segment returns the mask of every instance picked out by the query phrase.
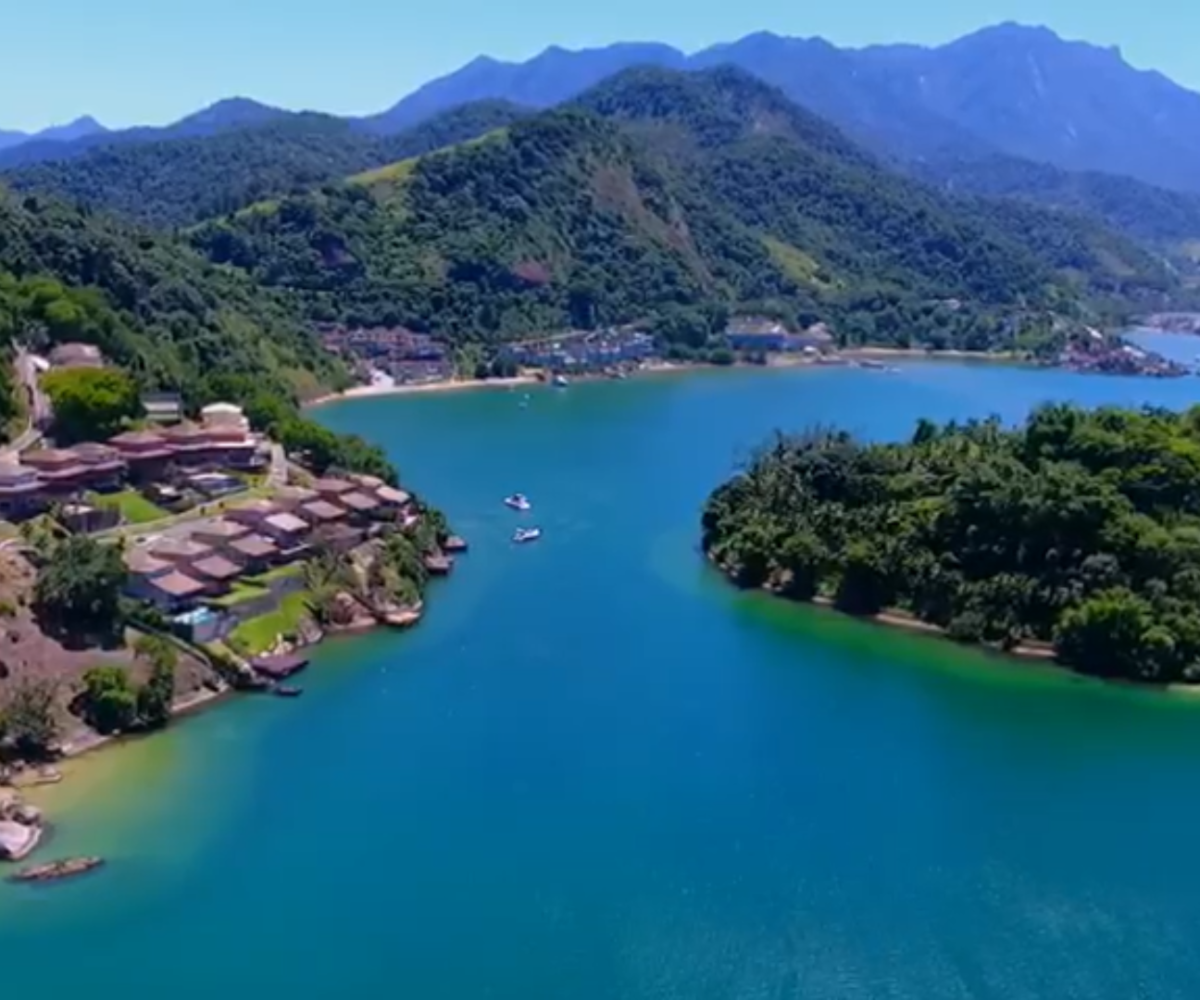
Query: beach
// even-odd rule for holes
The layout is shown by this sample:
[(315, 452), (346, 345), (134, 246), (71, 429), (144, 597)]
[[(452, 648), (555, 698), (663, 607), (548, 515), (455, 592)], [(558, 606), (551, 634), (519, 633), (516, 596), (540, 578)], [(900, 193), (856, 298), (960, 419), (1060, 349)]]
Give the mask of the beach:
[(308, 410), (335, 402), (393, 396), (463, 391), (486, 388), (513, 388), (540, 384), (541, 380), (531, 374), (511, 377), (482, 380), (470, 379), (455, 379), (437, 382), (369, 385), (356, 386), (341, 392), (329, 393), (307, 401), (303, 404)]

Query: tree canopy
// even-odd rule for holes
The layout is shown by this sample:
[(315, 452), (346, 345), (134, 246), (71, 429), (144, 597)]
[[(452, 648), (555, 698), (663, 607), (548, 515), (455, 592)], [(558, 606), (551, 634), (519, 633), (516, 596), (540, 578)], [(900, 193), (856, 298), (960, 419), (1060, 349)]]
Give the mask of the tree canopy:
[(114, 368), (66, 368), (47, 373), (41, 381), (53, 409), (55, 438), (65, 445), (84, 441), (103, 441), (120, 432), (128, 421), (140, 415), (142, 410), (137, 384), (128, 374)]
[(44, 564), (39, 571), (35, 588), (35, 604), (40, 618), (56, 633), (71, 636), (102, 638), (116, 636), (122, 624), (120, 601), (122, 591), (127, 579), (127, 571), (119, 548), (84, 535), (72, 535), (50, 547)]
[(922, 420), (907, 444), (868, 444), (828, 429), (776, 440), (710, 497), (703, 516), (704, 548), (741, 586), (770, 586), (799, 599), (825, 594), (846, 611), (862, 615), (899, 607), (963, 640), (1011, 646), (1028, 639), (1053, 643), (1060, 661), (1085, 673), (1155, 682), (1200, 681), (1200, 407), (1179, 416), (1162, 410), (1083, 409), (1058, 404), (1037, 410), (1020, 429), (1008, 430), (995, 420), (940, 427)]
[[(950, 197), (885, 169), (828, 124), (792, 104), (771, 88), (731, 69), (692, 74), (638, 69), (606, 82), (573, 105), (523, 120), (476, 142), (395, 164), (322, 189), (269, 201), (198, 228), (192, 239), (212, 260), (239, 268), (268, 286), (290, 291), (313, 319), (408, 325), (456, 341), (528, 336), (530, 332), (664, 317), (676, 311), (775, 310), (797, 326), (827, 320), (846, 340), (983, 349), (1011, 348), (1026, 328), (1111, 316), (1134, 302), (1156, 302), (1179, 283), (1159, 261), (1096, 222), (1023, 204), (1012, 221), (996, 203)], [(699, 325), (667, 323), (663, 328), (691, 338)]]

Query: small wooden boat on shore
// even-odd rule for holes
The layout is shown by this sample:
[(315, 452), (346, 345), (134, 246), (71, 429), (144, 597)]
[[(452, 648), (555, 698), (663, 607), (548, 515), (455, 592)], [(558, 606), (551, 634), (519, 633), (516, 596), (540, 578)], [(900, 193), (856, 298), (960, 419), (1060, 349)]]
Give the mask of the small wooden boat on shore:
[(101, 867), (104, 863), (103, 859), (96, 857), (83, 857), (57, 861), (24, 869), (11, 876), (10, 881), (22, 883), (40, 883), (58, 881), (82, 875)]

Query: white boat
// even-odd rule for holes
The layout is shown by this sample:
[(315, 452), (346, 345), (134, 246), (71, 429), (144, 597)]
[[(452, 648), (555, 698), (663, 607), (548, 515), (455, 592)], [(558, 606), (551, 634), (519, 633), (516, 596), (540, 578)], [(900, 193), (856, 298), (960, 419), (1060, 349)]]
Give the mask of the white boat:
[(541, 528), (519, 528), (515, 531), (512, 539), (514, 543), (526, 543), (538, 540), (541, 536)]
[(532, 506), (529, 500), (523, 494), (517, 493), (505, 498), (504, 504), (512, 509), (520, 511), (526, 511), (530, 510)]
[(567, 379), (563, 374), (554, 375), (553, 384), (555, 387), (564, 388), (570, 384)]

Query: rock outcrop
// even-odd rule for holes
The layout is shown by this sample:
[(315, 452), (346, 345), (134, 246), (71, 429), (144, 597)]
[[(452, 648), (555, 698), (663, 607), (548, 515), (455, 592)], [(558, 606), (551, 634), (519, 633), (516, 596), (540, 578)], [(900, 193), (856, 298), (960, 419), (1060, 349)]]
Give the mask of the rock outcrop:
[(9, 861), (20, 861), (29, 855), (37, 846), (41, 839), (42, 831), (41, 826), (29, 826), (9, 820), (0, 820), (0, 860)]

